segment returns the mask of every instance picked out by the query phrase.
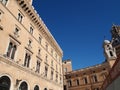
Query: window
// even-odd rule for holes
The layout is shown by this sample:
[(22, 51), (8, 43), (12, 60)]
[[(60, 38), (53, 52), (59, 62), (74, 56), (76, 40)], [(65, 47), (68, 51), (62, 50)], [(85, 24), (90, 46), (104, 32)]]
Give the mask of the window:
[(51, 80), (53, 80), (53, 71), (51, 71)]
[(48, 67), (45, 66), (45, 77), (47, 77), (48, 71)]
[(0, 10), (0, 21), (1, 21), (3, 13), (4, 12)]
[(67, 68), (64, 68), (64, 72), (67, 72)]
[(11, 42), (10, 41), (7, 52), (7, 57), (11, 57), (9, 58), (14, 59), (15, 54), (17, 49), (17, 45), (15, 43)]
[(112, 51), (108, 52), (110, 53), (110, 56), (114, 56), (113, 55)]
[(21, 24), (23, 17), (24, 16), (20, 13), (18, 13), (18, 20)]
[(20, 85), (19, 89), (17, 90), (28, 90), (28, 84), (26, 82), (22, 82)]
[(51, 54), (53, 57), (53, 49), (51, 49)]
[(48, 52), (48, 44), (46, 42), (46, 49)]
[(72, 81), (70, 80), (68, 80), (68, 85), (69, 87), (72, 86)]
[(56, 82), (58, 82), (58, 74), (56, 74)]
[(98, 81), (97, 78), (97, 76), (95, 74), (93, 77), (93, 81), (94, 83)]
[(99, 90), (99, 88), (94, 88), (94, 90)]
[(42, 41), (42, 38), (40, 34), (39, 36), (39, 41), (40, 45)]
[(30, 62), (31, 58), (31, 55), (28, 53), (26, 53), (25, 56), (24, 65), (25, 67), (29, 67)]
[(106, 73), (102, 73), (103, 80), (105, 80), (107, 76), (107, 74)]
[(0, 2), (2, 2), (5, 6), (7, 4), (8, 0), (0, 0)]
[(88, 83), (87, 78), (86, 76), (84, 79), (84, 84), (87, 84)]
[(62, 84), (62, 78), (60, 76), (60, 84)]
[(16, 38), (19, 37), (19, 31), (21, 31), (17, 28), (15, 28), (14, 35)]
[(56, 63), (56, 71), (58, 71), (58, 68)]
[(33, 34), (33, 27), (31, 25), (30, 30), (30, 34)]
[(34, 88), (34, 90), (39, 90), (39, 86), (37, 84)]
[(39, 74), (40, 70), (40, 62), (41, 61), (37, 60), (36, 65), (36, 72), (38, 72)]
[(10, 90), (11, 85), (11, 81), (9, 77), (5, 76), (1, 76), (3, 77), (0, 77), (0, 90)]
[(67, 90), (67, 86), (65, 84), (64, 86), (64, 90)]
[(76, 82), (79, 87), (79, 79), (77, 79)]
[(53, 66), (53, 59), (51, 62), (51, 66)]
[(40, 57), (41, 53), (41, 49), (38, 49), (38, 54)]
[(44, 88), (44, 90), (47, 90), (47, 88)]
[(28, 47), (31, 48), (32, 48), (31, 44), (32, 42), (30, 39), (28, 42)]

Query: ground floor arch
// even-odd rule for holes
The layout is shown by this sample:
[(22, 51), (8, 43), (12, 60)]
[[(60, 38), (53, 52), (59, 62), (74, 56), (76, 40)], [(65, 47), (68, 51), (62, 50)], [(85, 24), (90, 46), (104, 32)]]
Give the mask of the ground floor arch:
[(4, 76), (0, 77), (0, 90), (10, 90), (11, 85), (11, 81), (9, 77), (7, 76)]
[(20, 84), (19, 89), (20, 90), (28, 90), (28, 84), (24, 81)]

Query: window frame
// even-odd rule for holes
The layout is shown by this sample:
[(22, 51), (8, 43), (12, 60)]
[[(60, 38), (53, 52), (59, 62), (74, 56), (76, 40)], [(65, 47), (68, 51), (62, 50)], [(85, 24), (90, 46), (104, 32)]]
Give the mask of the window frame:
[[(6, 51), (6, 56), (8, 57), (13, 60), (17, 59), (16, 58), (17, 53), (18, 49), (19, 43), (14, 40), (14, 39), (10, 37), (10, 39), (7, 46)], [(10, 51), (11, 54), (8, 56), (7, 55), (10, 42), (15, 46), (16, 46), (16, 50), (15, 50), (13, 59), (11, 57), (11, 56), (13, 52)], [(13, 49), (13, 48), (12, 47), (12, 49)]]
[[(30, 52), (26, 51), (25, 56), (24, 56), (24, 63), (23, 66), (28, 68), (30, 67), (30, 62), (32, 58), (32, 54)], [(26, 54), (28, 54), (27, 58), (26, 58)], [(30, 56), (30, 59), (28, 58)], [(27, 60), (26, 60), (27, 59)], [(29, 59), (29, 60), (28, 59)]]
[(22, 12), (19, 10), (18, 11), (17, 18), (18, 22), (22, 23), (23, 21), (24, 16)]

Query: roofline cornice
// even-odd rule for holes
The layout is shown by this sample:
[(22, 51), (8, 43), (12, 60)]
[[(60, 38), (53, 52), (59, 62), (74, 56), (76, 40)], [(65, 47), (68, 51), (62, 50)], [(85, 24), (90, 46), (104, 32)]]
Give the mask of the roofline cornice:
[(47, 27), (44, 23), (39, 15), (32, 5), (30, 5), (27, 1), (23, 0), (16, 0), (17, 2), (20, 6), (26, 13), (27, 15), (28, 13), (28, 15), (32, 21), (37, 27), (38, 29), (42, 34), (43, 35), (44, 35), (48, 42), (53, 46), (55, 46), (52, 48), (54, 48), (56, 52), (59, 52), (57, 53), (61, 56), (63, 56), (63, 51), (62, 50), (52, 35)]

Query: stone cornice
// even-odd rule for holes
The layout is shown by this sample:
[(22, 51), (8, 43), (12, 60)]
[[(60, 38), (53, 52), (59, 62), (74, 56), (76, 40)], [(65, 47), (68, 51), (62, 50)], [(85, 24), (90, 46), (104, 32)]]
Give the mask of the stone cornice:
[(36, 25), (38, 29), (42, 34), (43, 36), (44, 34), (44, 36), (51, 45), (52, 47), (53, 45), (53, 49), (54, 48), (56, 52), (59, 52), (57, 53), (61, 56), (63, 56), (63, 52), (61, 48), (60, 48), (58, 44), (52, 35), (49, 31), (48, 29), (42, 20), (37, 12), (34, 8), (34, 7), (29, 4), (26, 0), (16, 0), (21, 7), (27, 14), (35, 25)]
[(108, 67), (109, 69), (109, 65), (106, 61), (105, 63), (94, 65), (96, 66), (92, 66), (85, 68), (81, 69), (72, 71), (71, 72), (67, 72), (66, 75), (72, 74), (76, 74), (82, 72), (86, 72), (84, 71), (88, 72), (89, 71), (90, 72), (96, 70), (100, 70), (98, 69), (102, 70), (104, 68)]
[(36, 73), (36, 72), (29, 68), (27, 68), (22, 65), (21, 65), (18, 63), (14, 61), (9, 59), (8, 57), (7, 59), (6, 55), (4, 56), (0, 55), (0, 63), (3, 62), (16, 68), (23, 71), (33, 75), (39, 78), (46, 80), (50, 83), (52, 83), (58, 86), (62, 87), (62, 84), (57, 83), (54, 81), (52, 81), (47, 78), (46, 78), (40, 74)]

